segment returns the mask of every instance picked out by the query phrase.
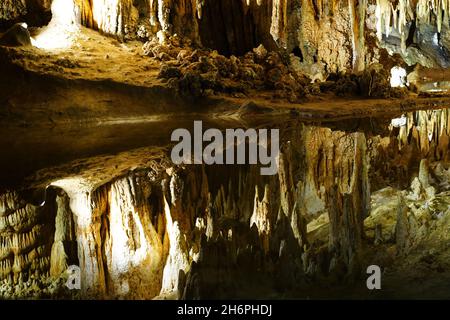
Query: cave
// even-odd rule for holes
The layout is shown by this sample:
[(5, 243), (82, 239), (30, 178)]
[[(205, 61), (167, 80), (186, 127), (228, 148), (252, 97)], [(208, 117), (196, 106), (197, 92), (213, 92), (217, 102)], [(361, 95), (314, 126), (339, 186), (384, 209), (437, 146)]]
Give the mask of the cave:
[(82, 300), (229, 300), (292, 299), (296, 300), (377, 299), (449, 299), (450, 157), (450, 21), (450, 1), (366, 0), (362, 1), (306, 0), (5, 0), (0, 2), (0, 273), (0, 300), (33, 299)]

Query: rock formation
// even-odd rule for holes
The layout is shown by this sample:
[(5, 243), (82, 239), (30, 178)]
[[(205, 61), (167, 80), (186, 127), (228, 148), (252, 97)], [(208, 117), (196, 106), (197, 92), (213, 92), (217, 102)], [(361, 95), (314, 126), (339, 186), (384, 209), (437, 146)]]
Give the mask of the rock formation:
[[(302, 0), (287, 1), (283, 0), (222, 0), (218, 1), (182, 0), (173, 1), (161, 0), (142, 1), (116, 0), (91, 1), (85, 0), (67, 0), (66, 6), (70, 1), (78, 7), (80, 22), (84, 25), (123, 39), (149, 39), (158, 33), (165, 37), (176, 34), (190, 39), (194, 42), (217, 50), (224, 55), (237, 54), (241, 55), (262, 44), (271, 50), (278, 48), (295, 54), (305, 69), (313, 67), (328, 73), (343, 71), (361, 71), (374, 62), (385, 62), (384, 47), (391, 53), (398, 53), (410, 64), (423, 63), (429, 66), (445, 66), (445, 61), (449, 26), (448, 11), (449, 5), (447, 0), (433, 1), (392, 1), (388, 0), (366, 1), (340, 1), (330, 0), (317, 2)], [(26, 1), (4, 1), (0, 7), (0, 21), (6, 22), (21, 19), (36, 21), (34, 17), (50, 10), (51, 1), (30, 0)]]

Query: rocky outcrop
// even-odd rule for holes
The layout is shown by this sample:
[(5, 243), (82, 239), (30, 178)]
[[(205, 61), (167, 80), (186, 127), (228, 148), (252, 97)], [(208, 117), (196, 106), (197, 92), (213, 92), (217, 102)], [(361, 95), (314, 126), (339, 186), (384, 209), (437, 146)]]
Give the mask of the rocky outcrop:
[(329, 269), (337, 268), (337, 264), (343, 264), (351, 274), (358, 271), (352, 270), (358, 266), (358, 257), (360, 253), (362, 240), (364, 234), (363, 227), (363, 222), (370, 212), (370, 187), (368, 177), (368, 171), (369, 165), (366, 152), (366, 139), (364, 134), (358, 133), (349, 134), (324, 128), (312, 128), (306, 131), (306, 162), (308, 169), (304, 188), (310, 191), (309, 201), (314, 201), (315, 205), (306, 205), (313, 211), (327, 209), (330, 221), (329, 249), (333, 258)]

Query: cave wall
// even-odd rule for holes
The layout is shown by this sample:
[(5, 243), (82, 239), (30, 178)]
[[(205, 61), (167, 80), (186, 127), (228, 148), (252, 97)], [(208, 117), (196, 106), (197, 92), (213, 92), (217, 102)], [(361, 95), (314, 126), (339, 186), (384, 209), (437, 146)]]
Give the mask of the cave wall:
[(355, 69), (360, 70), (364, 67), (365, 60), (364, 49), (364, 21), (366, 2), (361, 3), (338, 1), (325, 1), (317, 2), (308, 0), (280, 1), (261, 1), (222, 0), (218, 1), (175, 1), (171, 2), (159, 1), (154, 14), (150, 19), (153, 23), (153, 31), (162, 30), (169, 33), (176, 33), (190, 37), (196, 42), (215, 49), (224, 54), (242, 54), (262, 44), (271, 51), (280, 48), (290, 53), (295, 49), (300, 52), (303, 61), (308, 64), (321, 63), (321, 68), (326, 67), (329, 72), (343, 71)]
[[(75, 3), (80, 8), (80, 23), (123, 40), (135, 39), (148, 40), (159, 31), (166, 35), (178, 34), (189, 38), (195, 42), (213, 48), (226, 55), (234, 54), (241, 55), (262, 43), (267, 48), (272, 50), (279, 48), (296, 54), (305, 65), (330, 73), (341, 71), (361, 71), (371, 63), (383, 61), (383, 50), (401, 55), (408, 64), (420, 63), (429, 67), (447, 67), (450, 46), (449, 5), (447, 0), (428, 1), (424, 0), (409, 1), (373, 0), (313, 0), (162, 0), (56, 0)], [(29, 0), (13, 1), (7, 0), (0, 3), (0, 21), (9, 25), (13, 22), (24, 20), (34, 25), (42, 25), (48, 22), (51, 0)], [(160, 34), (161, 39), (166, 38)]]
[[(196, 42), (215, 49), (224, 54), (242, 54), (261, 44), (272, 50), (280, 47), (290, 53), (295, 51), (307, 65), (317, 64), (316, 68), (330, 73), (341, 71), (360, 71), (372, 63), (383, 62), (382, 48), (387, 48), (391, 55), (398, 52), (409, 65), (418, 63), (431, 67), (447, 67), (449, 40), (449, 21), (448, 17), (449, 5), (447, 0), (441, 0), (431, 3), (425, 0), (412, 1), (370, 0), (327, 1), (297, 0), (221, 0), (217, 1), (183, 0), (170, 1), (164, 0), (140, 1), (132, 3), (128, 0), (116, 0), (117, 3), (105, 2), (107, 8), (114, 7), (113, 11), (109, 10), (94, 11), (93, 21), (101, 21), (105, 23), (96, 23), (99, 30), (129, 38), (135, 37), (136, 32), (142, 36), (149, 36), (161, 30), (170, 34), (176, 33), (190, 38)], [(120, 24), (108, 22), (107, 16), (115, 18)]]

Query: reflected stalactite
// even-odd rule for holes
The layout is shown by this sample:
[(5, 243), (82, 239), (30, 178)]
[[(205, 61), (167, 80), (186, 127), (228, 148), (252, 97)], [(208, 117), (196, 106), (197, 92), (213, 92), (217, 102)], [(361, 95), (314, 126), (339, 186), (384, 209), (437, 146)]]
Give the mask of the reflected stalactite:
[[(380, 190), (380, 184), (376, 176), (383, 172), (385, 177), (396, 177), (408, 183), (405, 201), (422, 201), (438, 195), (439, 185), (448, 186), (446, 169), (435, 160), (448, 160), (450, 119), (448, 110), (434, 110), (409, 113), (389, 127), (384, 138), (369, 132), (348, 132), (321, 126), (298, 124), (285, 124), (277, 176), (261, 177), (256, 166), (203, 166), (171, 167), (163, 153), (159, 163), (168, 163), (156, 173), (147, 168), (141, 168), (98, 184), (90, 184), (86, 178), (68, 177), (53, 182), (42, 207), (29, 204), (16, 192), (3, 192), (0, 197), (0, 287), (25, 295), (32, 286), (33, 281), (51, 282), (65, 277), (65, 269), (72, 264), (79, 265), (81, 272), (82, 296), (101, 298), (215, 298), (235, 296), (251, 283), (260, 283), (273, 288), (299, 285), (309, 277), (358, 277), (362, 269), (363, 246), (367, 244), (366, 232), (377, 232), (376, 241), (383, 243), (386, 232), (372, 225), (367, 231), (365, 220), (372, 219), (372, 190)], [(398, 252), (404, 252), (414, 245), (418, 223), (405, 206), (395, 204), (398, 234), (396, 240)], [(397, 176), (394, 166), (404, 166), (403, 176)], [(414, 178), (414, 168), (419, 171), (418, 178)]]

